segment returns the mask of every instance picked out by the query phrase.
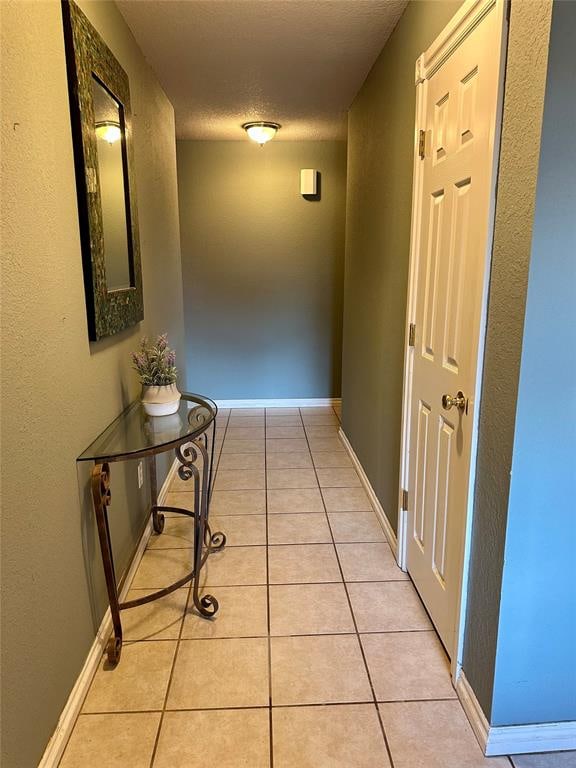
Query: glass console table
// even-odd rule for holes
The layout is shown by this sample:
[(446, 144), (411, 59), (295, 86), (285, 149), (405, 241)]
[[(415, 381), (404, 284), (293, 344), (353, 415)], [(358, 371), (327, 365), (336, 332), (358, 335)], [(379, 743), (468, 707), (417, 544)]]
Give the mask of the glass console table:
[[(227, 541), (222, 532), (212, 533), (209, 524), (209, 508), (217, 406), (212, 400), (195, 394), (182, 394), (178, 412), (168, 416), (152, 417), (145, 414), (140, 401), (135, 401), (78, 457), (78, 461), (94, 461), (92, 476), (92, 495), (113, 626), (113, 635), (108, 642), (106, 650), (109, 662), (114, 665), (120, 660), (122, 644), (121, 611), (156, 600), (192, 581), (192, 594), (195, 607), (203, 617), (213, 617), (219, 608), (216, 598), (208, 594), (200, 597), (199, 590), (200, 571), (211, 553), (222, 549)], [(150, 487), (152, 525), (156, 534), (161, 534), (164, 527), (164, 511), (194, 518), (194, 541), (192, 571), (174, 583), (140, 598), (120, 603), (118, 583), (114, 566), (107, 508), (111, 501), (110, 478), (110, 464), (114, 462), (144, 458), (147, 462)], [(159, 505), (156, 473), (155, 454), (174, 450), (179, 463), (178, 474), (182, 480), (193, 481), (193, 510)]]

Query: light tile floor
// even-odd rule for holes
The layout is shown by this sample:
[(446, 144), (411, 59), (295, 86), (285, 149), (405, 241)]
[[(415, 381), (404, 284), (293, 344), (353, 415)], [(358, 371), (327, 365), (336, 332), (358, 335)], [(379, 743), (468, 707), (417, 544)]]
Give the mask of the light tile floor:
[[(60, 765), (69, 768), (393, 768), (575, 768), (576, 753), (485, 759), (451, 686), (448, 660), (408, 575), (399, 570), (355, 470), (338, 437), (339, 415), (333, 408), (249, 409), (220, 412), (217, 431), (215, 483), (211, 511), (212, 529), (227, 533), (227, 549), (208, 558), (202, 585), (219, 599), (220, 609), (214, 621), (201, 618), (192, 610), (188, 587), (158, 601), (123, 613), (126, 642), (118, 668), (109, 671), (104, 661), (97, 672)], [(164, 534), (152, 537), (131, 588), (131, 597), (173, 582), (189, 570), (193, 543), (192, 521), (173, 516), (167, 518)], [(191, 508), (191, 487), (176, 478), (166, 504)]]

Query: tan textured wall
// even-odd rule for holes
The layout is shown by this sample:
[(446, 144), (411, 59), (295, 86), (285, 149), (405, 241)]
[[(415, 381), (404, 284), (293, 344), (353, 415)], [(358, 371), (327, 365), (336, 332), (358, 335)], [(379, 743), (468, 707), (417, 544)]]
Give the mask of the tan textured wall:
[[(83, 663), (105, 607), (101, 567), (84, 472), (77, 474), (76, 456), (139, 391), (128, 359), (142, 332), (167, 331), (183, 360), (183, 334), (180, 255), (173, 110), (113, 3), (84, 0), (80, 4), (129, 75), (134, 119), (134, 144), (146, 315), (143, 324), (97, 344), (88, 344), (60, 3), (56, 0), (33, 2), (4, 0), (0, 5), (1, 18), (2, 150), (2, 228), (1, 232), (2, 304), (1, 380), (2, 392), (2, 768), (32, 768), (38, 762)], [(118, 560), (124, 564), (142, 524), (146, 497), (137, 490), (134, 466), (125, 469), (113, 466), (113, 505), (111, 509)]]
[(409, 259), (415, 102), (414, 72), (416, 59), (432, 42), (458, 9), (460, 2), (423, 2), (416, 0), (409, 4), (351, 107), (349, 118), (343, 361), (342, 389), (343, 397), (343, 426), (393, 526), (397, 522), (405, 316)]

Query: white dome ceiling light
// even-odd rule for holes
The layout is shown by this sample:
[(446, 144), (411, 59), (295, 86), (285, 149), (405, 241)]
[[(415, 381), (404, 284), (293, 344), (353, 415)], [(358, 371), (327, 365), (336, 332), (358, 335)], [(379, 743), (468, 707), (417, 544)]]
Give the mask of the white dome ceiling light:
[(256, 142), (262, 146), (273, 138), (278, 130), (281, 128), (281, 125), (275, 122), (263, 121), (256, 121), (243, 124), (242, 127), (247, 133), (250, 139)]

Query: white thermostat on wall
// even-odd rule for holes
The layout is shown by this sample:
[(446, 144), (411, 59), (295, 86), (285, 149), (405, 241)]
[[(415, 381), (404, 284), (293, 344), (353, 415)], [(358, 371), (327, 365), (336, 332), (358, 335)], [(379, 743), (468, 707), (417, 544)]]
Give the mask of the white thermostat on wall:
[(317, 194), (317, 185), (318, 171), (314, 169), (301, 169), (300, 174), (300, 194), (304, 196)]

